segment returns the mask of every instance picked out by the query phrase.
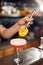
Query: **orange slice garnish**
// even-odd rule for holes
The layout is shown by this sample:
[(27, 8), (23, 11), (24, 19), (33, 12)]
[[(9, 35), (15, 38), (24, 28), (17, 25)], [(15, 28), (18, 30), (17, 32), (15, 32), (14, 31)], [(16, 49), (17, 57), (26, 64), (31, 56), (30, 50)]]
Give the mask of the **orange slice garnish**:
[(27, 35), (29, 31), (28, 32), (28, 28), (24, 27), (22, 27), (19, 31), (19, 36), (23, 37)]

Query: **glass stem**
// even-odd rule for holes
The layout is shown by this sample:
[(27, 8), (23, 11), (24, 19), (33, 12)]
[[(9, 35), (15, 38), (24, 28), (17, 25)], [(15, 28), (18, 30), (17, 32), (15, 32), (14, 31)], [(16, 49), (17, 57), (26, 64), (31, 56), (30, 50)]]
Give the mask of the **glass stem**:
[(18, 60), (17, 65), (19, 65), (19, 48), (17, 48), (17, 56)]
[(17, 48), (17, 58), (19, 58), (19, 48)]

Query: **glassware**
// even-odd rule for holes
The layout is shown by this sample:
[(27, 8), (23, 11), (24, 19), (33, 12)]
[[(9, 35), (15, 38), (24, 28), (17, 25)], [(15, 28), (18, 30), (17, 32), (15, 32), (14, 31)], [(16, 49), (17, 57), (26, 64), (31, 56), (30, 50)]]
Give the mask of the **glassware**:
[(41, 54), (41, 58), (43, 58), (43, 37), (40, 37), (40, 46), (38, 47)]
[(43, 50), (43, 37), (40, 37), (40, 44), (39, 49), (42, 50)]
[(43, 50), (43, 31), (42, 33), (43, 28), (43, 24), (41, 22), (40, 24), (40, 44), (39, 49), (42, 50)]
[(18, 64), (16, 65), (19, 65), (20, 58), (19, 57), (19, 49), (28, 43), (27, 42), (25, 39), (21, 38), (14, 38), (16, 39), (12, 39), (10, 42), (10, 43), (13, 47), (17, 49), (17, 58), (13, 60)]

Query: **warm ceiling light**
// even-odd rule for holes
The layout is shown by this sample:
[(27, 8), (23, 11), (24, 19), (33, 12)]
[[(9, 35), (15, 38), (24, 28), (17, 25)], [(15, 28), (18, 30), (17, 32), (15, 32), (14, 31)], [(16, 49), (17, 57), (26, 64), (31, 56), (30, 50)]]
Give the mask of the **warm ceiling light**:
[(43, 0), (35, 0), (39, 6), (39, 9), (42, 13), (43, 11)]
[(38, 5), (39, 3), (39, 5), (43, 3), (43, 1), (41, 0), (35, 0)]
[(43, 13), (43, 4), (41, 4), (40, 7), (40, 11), (42, 11)]

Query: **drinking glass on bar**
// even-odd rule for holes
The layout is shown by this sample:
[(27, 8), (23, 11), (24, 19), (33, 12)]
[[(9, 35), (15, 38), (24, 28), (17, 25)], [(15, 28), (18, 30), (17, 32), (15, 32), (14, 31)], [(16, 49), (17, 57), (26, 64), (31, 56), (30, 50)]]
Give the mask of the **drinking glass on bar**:
[(18, 64), (16, 65), (19, 65), (20, 58), (19, 57), (19, 49), (28, 43), (27, 42), (25, 39), (21, 38), (14, 38), (16, 39), (12, 39), (10, 42), (10, 43), (13, 47), (17, 49), (17, 58), (13, 60)]
[(43, 37), (40, 37), (40, 44), (39, 49), (42, 50), (43, 50)]

